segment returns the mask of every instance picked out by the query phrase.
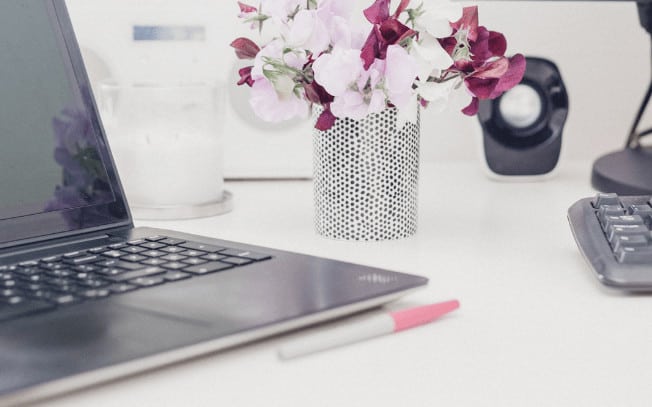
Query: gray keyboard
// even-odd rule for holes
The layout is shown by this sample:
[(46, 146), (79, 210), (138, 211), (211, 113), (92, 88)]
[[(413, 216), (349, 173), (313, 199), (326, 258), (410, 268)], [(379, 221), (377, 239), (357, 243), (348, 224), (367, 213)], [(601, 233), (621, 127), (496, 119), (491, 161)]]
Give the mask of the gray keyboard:
[(595, 197), (582, 199), (574, 204), (568, 211), (568, 217), (572, 231), (579, 249), (601, 282), (608, 286), (629, 291), (652, 291), (652, 196), (619, 196), (615, 194), (598, 193)]
[(225, 270), (270, 259), (271, 255), (160, 236), (151, 236), (146, 238), (119, 243), (27, 261), (16, 264), (0, 265), (0, 321), (11, 319), (91, 300), (97, 300), (111, 296)]

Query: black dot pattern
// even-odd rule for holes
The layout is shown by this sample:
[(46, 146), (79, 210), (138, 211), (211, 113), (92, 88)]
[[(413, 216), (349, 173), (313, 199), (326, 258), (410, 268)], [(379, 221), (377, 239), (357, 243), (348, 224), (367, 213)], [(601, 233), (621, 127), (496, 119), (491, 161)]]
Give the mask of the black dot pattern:
[[(361, 120), (337, 119), (331, 129), (324, 131), (314, 130), (314, 184), (315, 224), (318, 234), (335, 239), (369, 241), (389, 240), (409, 237), (416, 232), (417, 227), (420, 115), (418, 110), (414, 122), (407, 121), (401, 130), (397, 131), (397, 112), (395, 108), (388, 108), (379, 113), (371, 114)], [(321, 109), (314, 109), (313, 115), (315, 120), (321, 114)]]

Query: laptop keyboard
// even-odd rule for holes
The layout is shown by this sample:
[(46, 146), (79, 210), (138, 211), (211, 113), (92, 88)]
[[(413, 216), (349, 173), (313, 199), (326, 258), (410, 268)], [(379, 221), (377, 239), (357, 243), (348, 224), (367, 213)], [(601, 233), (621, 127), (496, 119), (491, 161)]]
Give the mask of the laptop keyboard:
[(55, 309), (59, 307), (107, 297), (228, 269), (270, 259), (270, 255), (161, 236), (151, 237), (49, 257), (0, 267), (0, 321)]

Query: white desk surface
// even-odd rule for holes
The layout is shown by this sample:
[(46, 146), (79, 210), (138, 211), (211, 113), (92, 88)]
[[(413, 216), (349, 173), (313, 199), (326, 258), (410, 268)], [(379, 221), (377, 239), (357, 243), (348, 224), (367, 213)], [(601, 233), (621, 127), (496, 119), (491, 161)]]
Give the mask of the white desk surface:
[(332, 241), (314, 235), (312, 216), (312, 184), (308, 181), (228, 183), (226, 188), (234, 194), (234, 212), (218, 217), (184, 221), (138, 223), (346, 260), (428, 276), (430, 286), (392, 305), (396, 308), (454, 298), (460, 299), (461, 309), (435, 323), (412, 330), (285, 362), (276, 358), (276, 347), (311, 330), (288, 334), (77, 392), (43, 403), (48, 406), (330, 406), (647, 406), (652, 404), (652, 349), (651, 296), (625, 295), (605, 289), (597, 282), (576, 247), (566, 220), (566, 210), (575, 200), (595, 194), (589, 184), (590, 163), (563, 166), (555, 179), (546, 182), (525, 184), (492, 182), (472, 163), (423, 164), (421, 172), (419, 234), (402, 241), (367, 243)]

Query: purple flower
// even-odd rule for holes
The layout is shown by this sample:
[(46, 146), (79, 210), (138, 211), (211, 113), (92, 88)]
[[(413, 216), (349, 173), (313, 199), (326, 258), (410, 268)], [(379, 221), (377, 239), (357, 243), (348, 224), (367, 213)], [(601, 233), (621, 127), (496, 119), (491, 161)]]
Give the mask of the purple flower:
[(390, 45), (399, 44), (406, 39), (415, 36), (417, 33), (399, 21), (398, 17), (410, 1), (402, 0), (394, 15), (390, 16), (389, 7), (389, 0), (376, 0), (372, 6), (363, 11), (368, 21), (372, 23), (373, 27), (361, 51), (361, 57), (364, 62), (364, 68), (367, 69), (373, 64), (375, 59), (385, 59), (387, 50)]

